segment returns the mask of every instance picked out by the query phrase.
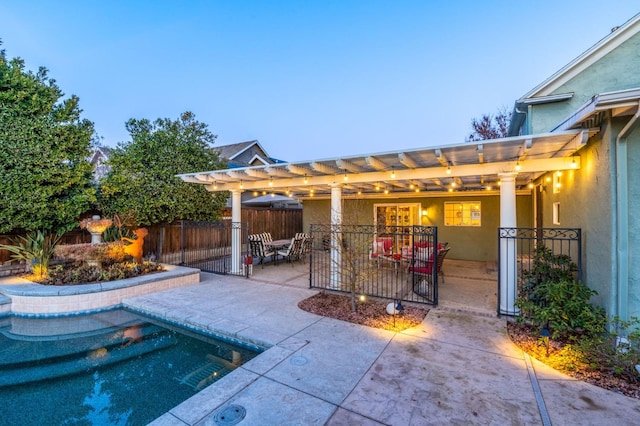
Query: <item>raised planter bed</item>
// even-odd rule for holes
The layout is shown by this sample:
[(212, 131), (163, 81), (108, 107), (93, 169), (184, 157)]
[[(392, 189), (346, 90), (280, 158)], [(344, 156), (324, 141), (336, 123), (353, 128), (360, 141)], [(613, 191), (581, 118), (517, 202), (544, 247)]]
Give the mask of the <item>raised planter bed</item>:
[(200, 280), (200, 271), (196, 269), (164, 264), (166, 271), (141, 276), (127, 279), (108, 282), (63, 286), (46, 286), (15, 277), (5, 278), (0, 278), (0, 301), (3, 295), (11, 300), (10, 309), (6, 310), (7, 302), (0, 307), (0, 314), (10, 313), (16, 315), (67, 315), (92, 312), (111, 308), (120, 305), (124, 299), (179, 287), (198, 284)]

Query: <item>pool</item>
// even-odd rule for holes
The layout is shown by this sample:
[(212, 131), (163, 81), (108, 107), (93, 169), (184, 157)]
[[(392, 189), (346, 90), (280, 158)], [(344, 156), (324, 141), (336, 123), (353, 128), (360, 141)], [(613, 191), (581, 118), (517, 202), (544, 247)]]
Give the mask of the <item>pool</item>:
[(88, 315), (63, 317), (35, 318), (9, 316), (0, 318), (0, 424), (37, 425), (145, 425), (260, 353), (261, 348), (228, 341), (170, 324), (123, 309), (116, 309)]

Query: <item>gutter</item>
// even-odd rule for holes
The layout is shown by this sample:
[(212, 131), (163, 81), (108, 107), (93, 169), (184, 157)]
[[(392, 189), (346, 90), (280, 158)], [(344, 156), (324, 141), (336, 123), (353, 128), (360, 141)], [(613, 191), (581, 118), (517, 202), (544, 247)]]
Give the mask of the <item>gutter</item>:
[(628, 194), (627, 136), (640, 124), (640, 101), (636, 100), (637, 111), (616, 137), (615, 148), (615, 167), (613, 171), (615, 175), (612, 180), (614, 184), (612, 205), (613, 211), (612, 219), (615, 232), (612, 236), (612, 244), (615, 248), (615, 264), (613, 270), (613, 280), (616, 284), (613, 288), (612, 300), (615, 308), (615, 314), (623, 320), (629, 320), (628, 305), (629, 277), (629, 248), (628, 215), (629, 211)]

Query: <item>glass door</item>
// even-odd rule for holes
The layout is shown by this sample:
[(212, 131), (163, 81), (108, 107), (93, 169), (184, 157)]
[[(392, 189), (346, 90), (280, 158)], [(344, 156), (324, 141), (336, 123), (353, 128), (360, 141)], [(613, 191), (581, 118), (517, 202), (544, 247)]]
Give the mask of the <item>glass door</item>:
[(420, 225), (420, 215), (421, 205), (417, 203), (405, 204), (374, 204), (374, 223), (377, 232), (377, 236), (393, 236), (395, 240), (394, 252), (399, 252), (401, 247), (410, 245), (412, 228), (413, 226)]

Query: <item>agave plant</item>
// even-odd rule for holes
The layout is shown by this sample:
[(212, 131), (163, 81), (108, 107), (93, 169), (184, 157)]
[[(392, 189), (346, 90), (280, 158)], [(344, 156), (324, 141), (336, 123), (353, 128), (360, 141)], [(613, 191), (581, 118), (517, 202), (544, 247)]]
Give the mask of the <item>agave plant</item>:
[(25, 237), (19, 236), (11, 240), (12, 244), (7, 245), (1, 244), (0, 248), (7, 250), (11, 253), (11, 261), (25, 261), (27, 271), (32, 270), (36, 276), (41, 277), (45, 276), (47, 272), (50, 259), (54, 256), (54, 247), (60, 242), (62, 235), (55, 234), (46, 235), (41, 231), (30, 233)]

